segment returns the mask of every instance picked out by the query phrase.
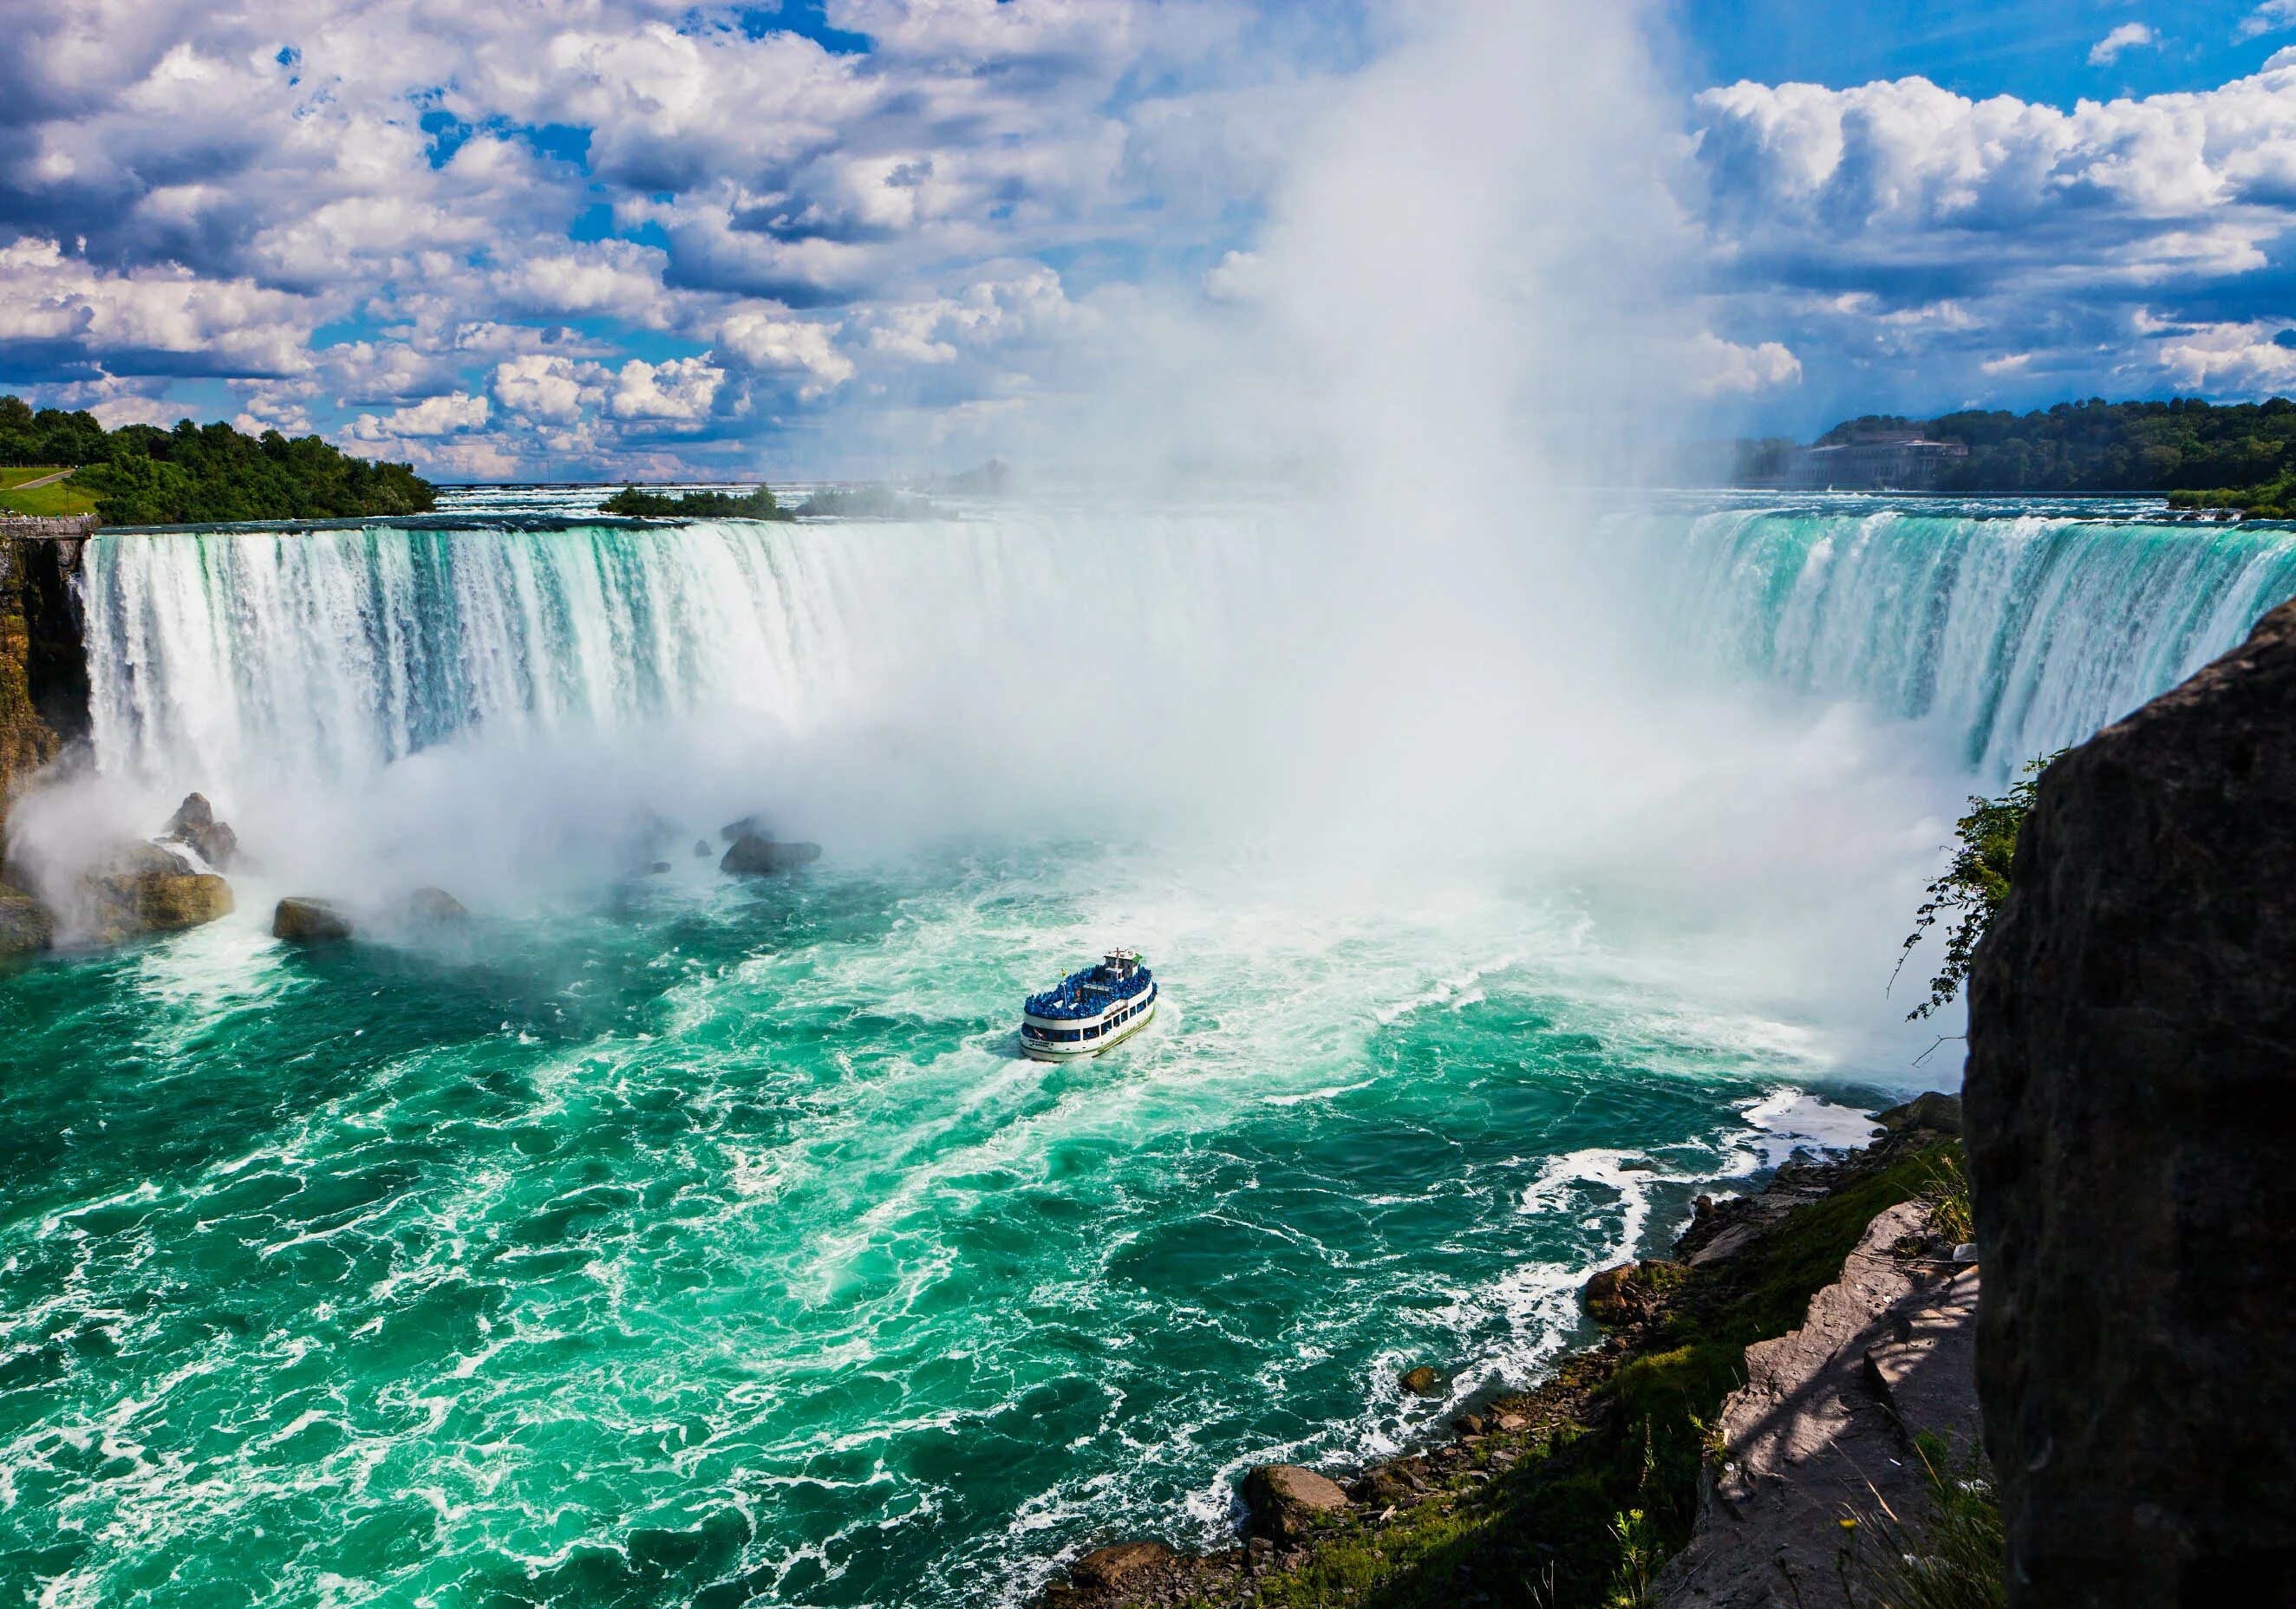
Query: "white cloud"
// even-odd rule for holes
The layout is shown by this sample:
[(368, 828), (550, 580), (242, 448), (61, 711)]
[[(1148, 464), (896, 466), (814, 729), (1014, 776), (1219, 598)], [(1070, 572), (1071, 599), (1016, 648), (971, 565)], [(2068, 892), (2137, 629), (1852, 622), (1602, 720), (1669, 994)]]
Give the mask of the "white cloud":
[(2113, 28), (2090, 49), (2087, 59), (2091, 66), (2106, 66), (2131, 49), (2158, 45), (2159, 38), (2157, 31), (2148, 25), (2131, 21)]
[(2238, 31), (2241, 38), (2249, 38), (2296, 27), (2296, 0), (2267, 0), (2243, 21)]
[(808, 398), (816, 397), (852, 379), (857, 365), (832, 343), (842, 324), (778, 317), (754, 310), (735, 314), (718, 325), (714, 352), (754, 371), (801, 372), (808, 377), (800, 394)]
[(610, 372), (598, 363), (531, 352), (497, 363), (489, 381), (492, 395), (504, 409), (533, 423), (572, 424), (603, 404)]
[(204, 279), (174, 264), (124, 272), (102, 271), (66, 252), (55, 240), (23, 237), (0, 247), (0, 343), (37, 344), (99, 362), (111, 355), (134, 355), (170, 372), (282, 376), (308, 368), (306, 343), (324, 306), (308, 299), (263, 287), (245, 279)]
[(697, 421), (708, 415), (725, 377), (724, 372), (699, 356), (652, 363), (634, 358), (622, 366), (608, 406), (613, 417), (624, 420)]
[(356, 440), (374, 443), (413, 437), (437, 437), (480, 429), (487, 424), (490, 409), (487, 396), (458, 392), (427, 398), (416, 404), (398, 409), (381, 419), (373, 414), (360, 414), (349, 430)]
[(1709, 332), (1702, 332), (1691, 341), (1685, 361), (1685, 384), (1693, 396), (1708, 398), (1727, 396), (1748, 396), (1799, 383), (1802, 375), (1801, 363), (1787, 347), (1778, 341), (1766, 341), (1751, 347), (1734, 343)]

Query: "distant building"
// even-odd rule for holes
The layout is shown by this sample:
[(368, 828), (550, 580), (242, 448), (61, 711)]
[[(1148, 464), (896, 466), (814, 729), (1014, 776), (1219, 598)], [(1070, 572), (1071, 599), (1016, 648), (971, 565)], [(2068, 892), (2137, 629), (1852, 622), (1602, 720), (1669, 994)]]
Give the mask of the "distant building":
[(1962, 443), (1928, 440), (1916, 434), (1873, 434), (1857, 436), (1845, 443), (1797, 449), (1788, 457), (1786, 484), (1800, 488), (1923, 490), (1934, 486), (1946, 465), (1967, 457), (1969, 448)]

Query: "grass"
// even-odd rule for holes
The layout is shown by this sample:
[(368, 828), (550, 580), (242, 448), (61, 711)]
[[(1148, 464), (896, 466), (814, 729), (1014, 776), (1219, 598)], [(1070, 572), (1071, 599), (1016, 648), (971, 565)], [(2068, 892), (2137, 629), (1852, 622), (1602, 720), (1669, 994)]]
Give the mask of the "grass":
[(1924, 1468), (1928, 1511), (1920, 1525), (1912, 1524), (1882, 1503), (1872, 1512), (1857, 1515), (1861, 1539), (1871, 1546), (1861, 1549), (1859, 1569), (1866, 1597), (1877, 1609), (2001, 1609), (2005, 1603), (2005, 1531), (1996, 1491), (1974, 1451), (1956, 1473), (1949, 1447), (1934, 1434), (1916, 1437), (1916, 1452)]
[(37, 479), (58, 472), (54, 467), (10, 467), (0, 470), (0, 509), (22, 515), (53, 517), (94, 512), (95, 498), (74, 486), (69, 478), (26, 490), (17, 490), (25, 481)]
[[(1559, 1366), (1556, 1381), (1595, 1384), (1588, 1405), (1559, 1428), (1488, 1437), (1442, 1475), (1440, 1490), (1379, 1520), (1380, 1504), (1332, 1525), (1299, 1567), (1260, 1579), (1250, 1601), (1267, 1609), (1443, 1609), (1466, 1600), (1558, 1609), (1631, 1609), (1648, 1602), (1658, 1570), (1691, 1536), (1722, 1400), (1742, 1381), (1744, 1346), (1799, 1327), (1813, 1294), (1839, 1278), (1846, 1258), (1878, 1212), (1933, 1193), (1945, 1172), (1959, 1178), (1957, 1147), (1942, 1145), (1911, 1153), (1824, 1198), (1797, 1208), (1742, 1255), (1708, 1270), (1651, 1265), (1651, 1284), (1669, 1292), (1668, 1310), (1632, 1355), (1614, 1367), (1600, 1354), (1577, 1354)], [(1907, 1598), (1903, 1609), (1960, 1609), (1960, 1604)]]

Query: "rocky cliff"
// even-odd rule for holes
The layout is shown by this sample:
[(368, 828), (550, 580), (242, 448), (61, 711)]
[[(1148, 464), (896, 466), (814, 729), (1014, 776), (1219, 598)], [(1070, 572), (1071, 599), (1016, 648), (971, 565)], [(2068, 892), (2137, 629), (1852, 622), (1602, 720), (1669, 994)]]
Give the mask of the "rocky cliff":
[(2296, 1439), (2289, 1428), (2296, 1295), (2288, 1260), (2296, 1189), (2296, 604), (2269, 614), (2245, 645), (2050, 766), (2021, 840), (2010, 897), (1975, 959), (1965, 1100), (1979, 1246), (1987, 1274), (1977, 1347), (1984, 1420), (2005, 1505), (2012, 1605), (2086, 1606), (2296, 1603)]
[(0, 521), (0, 860), (4, 860), (7, 807), (30, 776), (87, 730), (89, 697), (77, 605), (70, 583), (80, 552), (79, 541), (22, 535)]

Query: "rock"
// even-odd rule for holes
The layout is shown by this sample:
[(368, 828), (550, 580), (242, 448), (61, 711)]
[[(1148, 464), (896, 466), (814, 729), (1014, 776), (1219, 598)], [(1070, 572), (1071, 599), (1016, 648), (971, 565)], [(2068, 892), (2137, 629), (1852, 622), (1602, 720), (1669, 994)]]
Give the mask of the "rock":
[(695, 859), (709, 859), (714, 852), (707, 840), (697, 839), (693, 845), (693, 854)]
[(1925, 1129), (1941, 1134), (1959, 1136), (1963, 1131), (1962, 1101), (1957, 1096), (1931, 1090), (1919, 1095), (1912, 1100), (1876, 1114), (1874, 1121), (1895, 1134)]
[(275, 908), (272, 930), (275, 937), (290, 943), (312, 943), (346, 940), (352, 936), (355, 926), (349, 916), (332, 902), (310, 897), (296, 896), (281, 899)]
[(1685, 1271), (1681, 1264), (1655, 1260), (1637, 1264), (1623, 1264), (1598, 1272), (1587, 1282), (1582, 1295), (1588, 1313), (1603, 1325), (1616, 1327), (1649, 1320), (1662, 1312), (1667, 1293), (1679, 1284)]
[(196, 872), (185, 857), (157, 843), (139, 842), (119, 848), (101, 867), (82, 876), (77, 883), (80, 903), (86, 912), (90, 935), (101, 943), (117, 943), (147, 934), (181, 931), (217, 919), (236, 908), (229, 885), (218, 875)]
[(1476, 1438), (1487, 1433), (1487, 1422), (1480, 1416), (1471, 1413), (1464, 1413), (1454, 1417), (1450, 1423), (1454, 1431), (1463, 1438)]
[(1491, 1428), (1502, 1433), (1515, 1433), (1529, 1429), (1530, 1423), (1529, 1417), (1521, 1413), (1513, 1411), (1500, 1411), (1490, 1421)]
[(32, 895), (0, 884), (0, 961), (50, 949), (53, 941), (53, 922), (48, 911)]
[(186, 796), (160, 834), (160, 840), (184, 843), (195, 850), (206, 863), (219, 871), (229, 870), (238, 854), (238, 842), (234, 829), (216, 818), (210, 804), (204, 796), (195, 791)]
[(1343, 1490), (1328, 1478), (1299, 1466), (1265, 1465), (1253, 1467), (1243, 1481), (1242, 1492), (1254, 1532), (1280, 1543), (1295, 1543), (1304, 1539), (1319, 1523), (1347, 1510), (1349, 1502)]
[(1423, 1365), (1404, 1371), (1399, 1377), (1399, 1384), (1404, 1391), (1412, 1394), (1424, 1396), (1436, 1394), (1440, 1388), (1441, 1382), (1437, 1371), (1431, 1367)]
[(765, 813), (755, 813), (727, 823), (719, 829), (720, 839), (730, 843), (744, 837), (760, 837), (770, 841), (774, 835), (773, 829)]
[(1926, 1230), (1927, 1207), (1915, 1201), (1887, 1209), (1870, 1221), (1837, 1281), (1814, 1295), (1800, 1329), (1745, 1349), (1746, 1384), (1726, 1399), (1715, 1427), (1726, 1452), (1692, 1539), (1661, 1572), (1653, 1596), (1662, 1609), (1742, 1609), (1790, 1603), (1800, 1609), (1852, 1609), (1873, 1600), (1853, 1589), (1860, 1531), (1841, 1523), (1849, 1510), (1924, 1515), (1926, 1478), (1911, 1453), (1911, 1437), (1925, 1432), (1944, 1438), (1953, 1466), (1965, 1458), (1978, 1434), (1972, 1342), (1978, 1275), (1973, 1269), (1942, 1285), (1926, 1262), (1899, 1262), (1891, 1248)]
[(720, 862), (720, 870), (730, 874), (752, 877), (781, 874), (817, 860), (822, 853), (819, 845), (808, 843), (782, 843), (753, 834), (745, 834), (736, 837)]
[(648, 875), (657, 876), (668, 873), (672, 869), (671, 862), (665, 861), (656, 861), (650, 863), (647, 869)]
[(408, 919), (422, 923), (440, 923), (467, 920), (471, 913), (451, 893), (433, 886), (415, 889), (403, 903), (402, 909)]
[(1078, 1586), (1103, 1590), (1116, 1590), (1146, 1572), (1169, 1563), (1175, 1556), (1172, 1548), (1154, 1540), (1136, 1540), (1120, 1542), (1086, 1553), (1070, 1569), (1071, 1579)]
[(2011, 1605), (2296, 1603), (2296, 1445), (2284, 1407), (2296, 1397), (2296, 1278), (2290, 1278), (2289, 1227), (2296, 1218), (2296, 605), (2267, 614), (2245, 644), (2049, 766), (2019, 839), (2011, 893), (1974, 957), (1964, 1106), (1984, 1301), (1979, 1318), (1978, 1370), (2007, 1531)]

